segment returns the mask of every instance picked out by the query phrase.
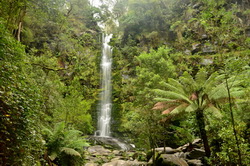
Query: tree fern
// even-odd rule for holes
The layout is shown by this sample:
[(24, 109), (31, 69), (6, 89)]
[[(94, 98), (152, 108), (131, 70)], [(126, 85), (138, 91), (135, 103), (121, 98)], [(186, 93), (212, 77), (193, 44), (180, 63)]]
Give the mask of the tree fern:
[(165, 91), (160, 89), (156, 89), (154, 90), (156, 94), (157, 95), (161, 95), (159, 96), (166, 97), (168, 99), (182, 99), (191, 103), (191, 102), (188, 97), (187, 97), (184, 95), (180, 94), (176, 92), (170, 91)]
[(240, 88), (241, 82), (234, 77), (225, 80), (225, 75), (220, 75), (217, 73), (212, 73), (208, 78), (206, 71), (203, 69), (201, 69), (194, 78), (186, 71), (178, 80), (169, 79), (169, 82), (162, 84), (165, 89), (155, 89), (154, 91), (156, 96), (155, 100), (161, 101), (156, 104), (153, 109), (158, 109), (163, 110), (163, 114), (169, 115), (165, 120), (184, 113), (185, 112), (190, 112), (194, 111), (196, 115), (197, 124), (198, 124), (201, 136), (203, 140), (206, 154), (209, 158), (210, 155), (210, 150), (206, 134), (205, 125), (204, 114), (204, 110), (218, 118), (222, 117), (220, 110), (217, 106), (228, 102), (228, 95), (226, 83), (230, 86), (231, 97), (235, 98), (239, 97), (243, 93)]
[(200, 69), (202, 70), (198, 70), (200, 71), (196, 74), (195, 79), (196, 84), (201, 86), (205, 83), (203, 82), (206, 82), (207, 78), (207, 73), (204, 69)]
[[(53, 161), (57, 158), (59, 158), (59, 160), (62, 156), (64, 159), (58, 161), (65, 161), (65, 156), (67, 159), (67, 155), (69, 158), (80, 157), (83, 152), (83, 147), (88, 146), (89, 146), (85, 139), (81, 136), (83, 132), (76, 130), (72, 129), (70, 130), (65, 128), (65, 124), (62, 122), (57, 124), (56, 124), (53, 129), (44, 128), (43, 130), (44, 136), (46, 142), (48, 157), (49, 157), (51, 161)], [(72, 161), (70, 160), (71, 161), (66, 161), (68, 162)], [(73, 160), (76, 161), (78, 160)]]
[(176, 89), (180, 89), (180, 91), (184, 91), (183, 86), (178, 80), (171, 78), (169, 78), (168, 81), (168, 83), (175, 87)]
[(185, 95), (185, 93), (183, 89), (179, 87), (176, 87), (176, 82), (173, 83), (175, 84), (171, 84), (169, 83), (163, 82), (162, 85), (166, 88), (181, 94)]

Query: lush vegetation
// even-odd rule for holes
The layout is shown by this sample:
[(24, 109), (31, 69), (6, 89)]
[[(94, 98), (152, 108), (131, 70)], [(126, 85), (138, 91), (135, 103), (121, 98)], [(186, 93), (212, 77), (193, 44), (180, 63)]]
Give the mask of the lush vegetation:
[[(241, 0), (117, 0), (112, 12), (104, 4), (100, 9), (91, 6), (89, 0), (42, 0), (38, 1), (20, 0), (2, 0), (0, 4), (0, 120), (0, 165), (82, 165), (84, 161), (84, 147), (89, 145), (83, 136), (94, 134), (96, 127), (99, 90), (99, 68), (101, 53), (101, 30), (96, 23), (101, 20), (107, 24), (106, 31), (114, 34), (110, 43), (113, 47), (113, 64), (112, 73), (113, 89), (112, 130), (115, 136), (129, 140), (139, 148), (146, 149), (162, 146), (178, 147), (198, 137), (202, 138), (207, 158), (207, 163), (211, 165), (248, 165), (250, 161), (250, 55), (250, 2)], [(120, 23), (118, 28), (112, 19), (116, 19)]]

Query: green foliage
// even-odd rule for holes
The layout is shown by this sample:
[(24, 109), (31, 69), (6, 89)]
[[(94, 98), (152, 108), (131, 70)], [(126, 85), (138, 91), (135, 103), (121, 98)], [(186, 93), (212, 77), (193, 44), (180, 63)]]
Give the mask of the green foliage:
[[(90, 6), (89, 0), (49, 0), (31, 1), (21, 0), (0, 1), (0, 67), (0, 90), (1, 132), (0, 151), (3, 155), (0, 165), (39, 165), (40, 161), (42, 150), (40, 125), (53, 126), (59, 122), (64, 122), (59, 132), (60, 125), (44, 134), (50, 158), (46, 162), (63, 163), (67, 165), (72, 165), (82, 159), (82, 151), (76, 147), (83, 146), (83, 140), (77, 141), (81, 134), (91, 134), (95, 129), (96, 117), (96, 104), (98, 100), (99, 86), (99, 67), (101, 50), (100, 37), (100, 29), (97, 25), (97, 20), (109, 24), (105, 29), (115, 35), (110, 43), (113, 47), (113, 112), (112, 131), (121, 133), (125, 136), (133, 139), (138, 146), (146, 148), (165, 145), (176, 147), (190, 141), (199, 134), (198, 128), (201, 123), (196, 123), (195, 110), (204, 110), (206, 128), (212, 149), (211, 165), (234, 165), (238, 164), (233, 130), (231, 128), (231, 122), (225, 78), (229, 77), (228, 81), (232, 98), (236, 127), (244, 165), (249, 161), (245, 154), (249, 151), (249, 128), (250, 124), (249, 117), (250, 86), (249, 65), (249, 2), (238, 0), (186, 0), (119, 0), (113, 9), (114, 15), (112, 15), (105, 4), (100, 9)], [(171, 106), (165, 111), (171, 118), (163, 123), (161, 112), (151, 110), (153, 106), (155, 93), (159, 95), (157, 99), (164, 106)], [(20, 31), (20, 40), (24, 46), (14, 40), (12, 36), (17, 38)], [(116, 27), (113, 18), (119, 20), (120, 27)], [(172, 117), (174, 113), (180, 115), (180, 112), (187, 112), (179, 116)], [(73, 128), (82, 131), (69, 130)], [(202, 67), (207, 70), (198, 70)], [(74, 138), (71, 143), (70, 137)]]
[(0, 165), (35, 165), (36, 161), (38, 161), (42, 151), (41, 138), (39, 131), (39, 126), (34, 125), (39, 123), (41, 96), (39, 89), (33, 84), (32, 79), (28, 73), (31, 67), (27, 62), (27, 58), (24, 50), (24, 46), (22, 45), (13, 38), (3, 25), (0, 19), (0, 55), (1, 60), (0, 64), (1, 68), (0, 75), (0, 110), (1, 114), (0, 123), (0, 138), (1, 136), (0, 147), (1, 158)]
[(200, 133), (201, 138), (202, 138), (207, 157), (210, 157), (210, 150), (206, 132), (205, 125), (204, 112), (210, 112), (209, 117), (214, 116), (217, 120), (217, 118), (221, 118), (221, 113), (219, 112), (221, 104), (229, 103), (230, 101), (227, 90), (229, 84), (231, 97), (234, 99), (236, 99), (242, 96), (243, 92), (240, 87), (241, 81), (237, 80), (233, 77), (226, 80), (225, 76), (216, 74), (218, 73), (213, 73), (208, 77), (206, 72), (204, 69), (200, 69), (194, 79), (190, 74), (186, 72), (180, 77), (178, 81), (171, 79), (170, 78), (169, 83), (163, 83), (166, 89), (163, 90), (159, 89), (153, 90), (159, 98), (154, 99), (160, 102), (155, 105), (153, 109), (158, 110), (165, 110), (161, 113), (164, 115), (169, 115), (163, 120), (166, 121), (175, 116), (183, 114), (187, 112), (195, 112), (196, 116), (197, 126), (199, 127)]
[(43, 130), (44, 136), (46, 142), (47, 152), (45, 157), (48, 162), (53, 162), (62, 165), (78, 165), (84, 161), (80, 158), (82, 158), (83, 152), (83, 147), (90, 146), (82, 136), (82, 132), (72, 129), (66, 129), (65, 123), (61, 122), (56, 124), (53, 129), (44, 128)]

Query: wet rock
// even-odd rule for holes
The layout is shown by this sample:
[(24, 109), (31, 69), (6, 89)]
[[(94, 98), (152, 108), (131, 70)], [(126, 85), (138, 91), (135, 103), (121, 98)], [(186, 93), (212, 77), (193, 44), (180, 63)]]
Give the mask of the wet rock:
[(94, 163), (87, 163), (83, 166), (98, 166), (98, 164)]
[(184, 53), (186, 55), (191, 55), (191, 51), (189, 50), (185, 50)]
[(112, 153), (116, 156), (122, 155), (122, 152), (118, 150), (114, 150)]
[(217, 52), (215, 50), (212, 46), (208, 46), (204, 45), (202, 49), (202, 53), (205, 54), (213, 54)]
[(157, 166), (165, 166), (169, 165), (184, 166), (188, 166), (187, 162), (183, 159), (175, 156), (176, 155), (168, 154), (161, 154), (159, 158), (156, 160)]
[(201, 36), (201, 40), (208, 40), (209, 38), (207, 34), (202, 34)]
[(93, 137), (89, 137), (89, 141), (90, 141), (98, 145), (101, 145), (106, 147), (107, 148), (113, 149), (126, 150), (126, 151), (129, 150), (133, 149), (133, 147), (131, 145), (124, 142), (116, 138), (111, 137), (107, 137), (91, 136)]
[(103, 164), (102, 166), (146, 166), (147, 164), (148, 163), (142, 162), (140, 162), (136, 160), (134, 161), (117, 160), (113, 160), (115, 161), (112, 161), (108, 163)]
[(193, 54), (197, 53), (201, 51), (201, 44), (199, 43), (193, 43), (192, 45), (192, 49), (191, 53)]
[(202, 160), (198, 160), (194, 159), (195, 160), (189, 160), (187, 161), (189, 165), (190, 166), (202, 166), (203, 165), (201, 161)]
[(178, 152), (174, 154), (176, 157), (186, 159), (187, 158), (187, 154), (183, 152)]
[(87, 151), (91, 154), (94, 155), (98, 155), (107, 156), (112, 152), (110, 150), (106, 149), (103, 147), (99, 145), (95, 145), (97, 146), (93, 146), (89, 147)]
[(103, 164), (102, 166), (127, 166), (126, 163), (126, 161), (122, 160), (115, 160), (113, 161), (112, 161), (108, 163)]
[(197, 159), (201, 158), (205, 156), (205, 150), (196, 148), (194, 148), (190, 153), (189, 151), (188, 157), (191, 159)]
[(158, 147), (160, 148), (155, 148), (155, 152), (156, 151), (160, 153), (169, 154), (173, 154), (177, 152), (181, 152), (180, 151), (176, 149), (172, 149), (171, 147), (165, 147), (165, 150), (164, 147)]

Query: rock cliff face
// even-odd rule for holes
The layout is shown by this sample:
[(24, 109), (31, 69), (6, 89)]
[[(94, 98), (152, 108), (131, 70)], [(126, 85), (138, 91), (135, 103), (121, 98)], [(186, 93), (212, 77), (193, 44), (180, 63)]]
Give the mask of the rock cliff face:
[[(107, 149), (100, 145), (96, 145), (88, 148), (86, 155), (87, 162), (84, 166), (147, 166), (153, 166), (153, 158), (152, 151), (148, 152), (148, 155), (144, 152), (132, 151), (133, 150), (128, 151), (122, 150)], [(170, 147), (160, 147), (155, 149), (155, 161), (157, 166), (203, 166), (203, 161), (205, 154), (202, 143), (201, 139), (196, 139), (191, 143), (189, 143), (174, 149)]]

